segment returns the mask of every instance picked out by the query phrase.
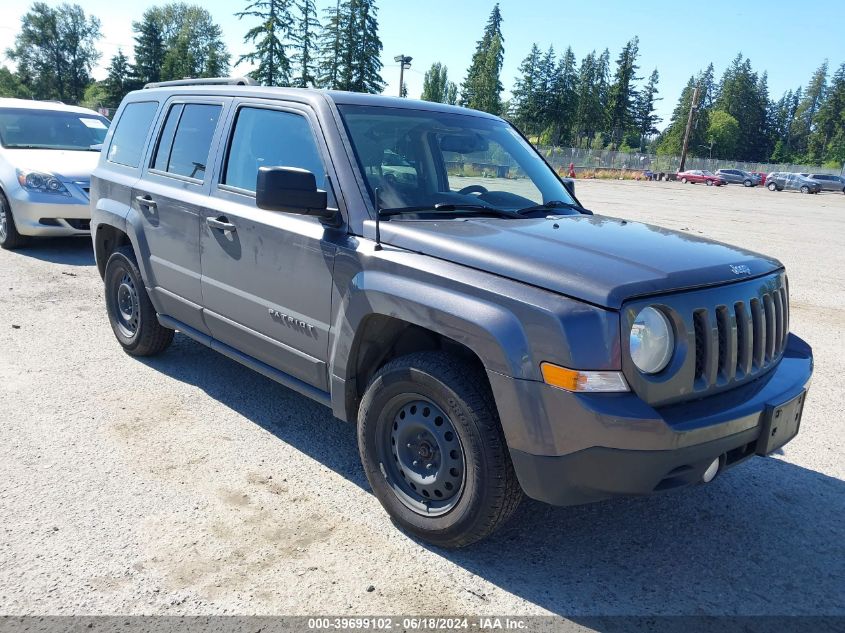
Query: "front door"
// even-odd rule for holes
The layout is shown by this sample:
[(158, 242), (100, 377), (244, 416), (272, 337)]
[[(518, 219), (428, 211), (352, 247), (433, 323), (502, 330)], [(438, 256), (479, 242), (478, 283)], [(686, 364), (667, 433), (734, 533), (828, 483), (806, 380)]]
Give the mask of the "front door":
[(170, 102), (148, 166), (132, 192), (132, 202), (142, 218), (144, 246), (149, 252), (150, 282), (162, 312), (198, 330), (206, 331), (202, 319), (201, 273), (199, 248), (200, 216), (207, 199), (210, 171), (205, 168), (211, 163), (216, 128), (220, 124), (224, 102)]
[(331, 232), (317, 218), (258, 209), (254, 201), (258, 168), (262, 166), (285, 166), (306, 169), (314, 173), (320, 188), (329, 190), (329, 207), (336, 207), (314, 131), (316, 123), (306, 109), (258, 103), (241, 103), (230, 117), (233, 121), (223, 165), (200, 223), (200, 241), (204, 318), (213, 338), (324, 391), (328, 391), (327, 360), (333, 264), (336, 248), (326, 237)]

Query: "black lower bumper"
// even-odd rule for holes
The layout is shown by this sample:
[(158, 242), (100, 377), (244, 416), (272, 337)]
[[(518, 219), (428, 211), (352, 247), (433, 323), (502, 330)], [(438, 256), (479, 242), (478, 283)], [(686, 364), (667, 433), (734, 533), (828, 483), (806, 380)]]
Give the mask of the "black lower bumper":
[(563, 456), (537, 456), (512, 449), (511, 456), (523, 489), (528, 496), (554, 505), (578, 505), (619, 496), (644, 495), (700, 482), (705, 471), (715, 459), (720, 459), (720, 471), (754, 455), (760, 430), (755, 428), (738, 434), (702, 444), (671, 450), (630, 450), (596, 447)]
[[(514, 467), (523, 490), (532, 498), (556, 505), (576, 505), (618, 496), (642, 495), (700, 482), (706, 469), (718, 458), (720, 471), (756, 454), (767, 454), (791, 439), (797, 431), (805, 391), (811, 378), (813, 365), (811, 348), (792, 334), (785, 353), (778, 365), (765, 375), (738, 388), (695, 401), (672, 405), (659, 410), (647, 407), (634, 393), (604, 396), (573, 394), (545, 386), (534, 387), (534, 397), (519, 400), (531, 415), (522, 415), (512, 407), (504, 408), (502, 419)], [(498, 381), (493, 393), (506, 393), (509, 383)], [(531, 388), (524, 382), (517, 386), (527, 391)], [(795, 417), (791, 423), (784, 420)]]

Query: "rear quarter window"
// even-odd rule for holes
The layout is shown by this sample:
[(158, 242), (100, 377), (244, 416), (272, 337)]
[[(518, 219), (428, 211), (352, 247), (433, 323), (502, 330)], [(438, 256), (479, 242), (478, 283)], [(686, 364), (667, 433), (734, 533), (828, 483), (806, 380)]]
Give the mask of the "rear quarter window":
[(118, 164), (135, 168), (139, 167), (146, 142), (154, 118), (158, 108), (158, 102), (152, 101), (148, 102), (138, 102), (127, 104), (116, 124), (115, 130), (108, 150), (107, 161)]

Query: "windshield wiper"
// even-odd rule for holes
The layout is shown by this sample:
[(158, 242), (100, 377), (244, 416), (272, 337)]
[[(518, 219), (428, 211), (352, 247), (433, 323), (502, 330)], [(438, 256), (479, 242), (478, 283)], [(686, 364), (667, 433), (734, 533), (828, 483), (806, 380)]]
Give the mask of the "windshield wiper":
[(584, 214), (592, 215), (592, 211), (589, 210), (576, 203), (566, 202), (559, 200), (552, 200), (545, 203), (531, 206), (520, 209), (515, 212), (519, 215), (523, 215), (537, 211), (543, 211), (558, 208), (565, 208), (575, 210)]
[(380, 209), (379, 212), (380, 217), (387, 218), (400, 215), (433, 211), (440, 212), (468, 211), (480, 214), (482, 213), (499, 217), (516, 218), (522, 217), (518, 212), (506, 210), (479, 204), (447, 203), (437, 203), (433, 205), (423, 205)]

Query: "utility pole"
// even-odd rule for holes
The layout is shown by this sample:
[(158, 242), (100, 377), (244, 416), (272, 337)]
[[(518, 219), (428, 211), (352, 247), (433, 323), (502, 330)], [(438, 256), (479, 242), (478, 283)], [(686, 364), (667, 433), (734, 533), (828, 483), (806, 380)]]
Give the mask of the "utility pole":
[(394, 61), (400, 63), (400, 71), (399, 94), (400, 97), (403, 97), (404, 85), (404, 69), (410, 69), (412, 57), (403, 55), (399, 55), (394, 57)]
[(697, 105), (699, 94), (699, 87), (695, 86), (684, 136), (682, 152), (680, 164), (678, 171), (680, 172), (684, 171), (688, 148), (692, 125)]

